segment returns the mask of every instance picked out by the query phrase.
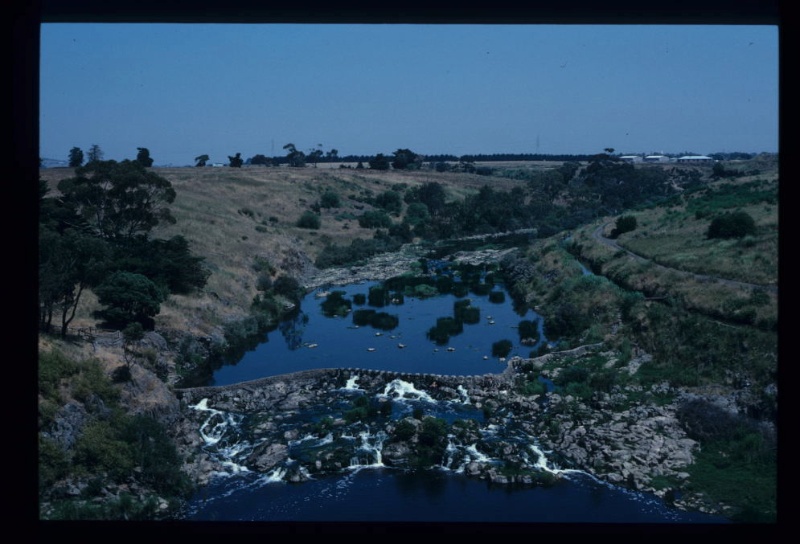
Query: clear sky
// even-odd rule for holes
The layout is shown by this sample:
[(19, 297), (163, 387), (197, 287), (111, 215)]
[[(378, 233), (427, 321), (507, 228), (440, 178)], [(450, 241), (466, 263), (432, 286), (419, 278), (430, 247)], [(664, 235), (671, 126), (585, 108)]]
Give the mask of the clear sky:
[(192, 165), (197, 155), (208, 154), (213, 162), (227, 162), (228, 155), (286, 155), (283, 146), (289, 143), (306, 152), (321, 145), (324, 152), (335, 148), (341, 156), (387, 154), (404, 147), (421, 154), (474, 154), (519, 153), (570, 154), (598, 153), (609, 146), (622, 153), (778, 152), (778, 27), (738, 25), (550, 25), (282, 24), (46, 23), (41, 26), (40, 89), (40, 157), (66, 161), (70, 148), (100, 145), (106, 159), (135, 158), (138, 146), (148, 148), (156, 165)]

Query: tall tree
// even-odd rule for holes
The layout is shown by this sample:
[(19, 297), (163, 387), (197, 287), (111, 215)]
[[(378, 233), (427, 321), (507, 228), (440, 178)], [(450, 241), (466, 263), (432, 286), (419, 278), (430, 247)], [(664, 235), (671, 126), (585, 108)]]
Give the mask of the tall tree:
[(419, 155), (408, 149), (399, 149), (394, 152), (394, 157), (392, 163), (392, 167), (399, 170), (406, 169), (418, 169), (422, 163), (422, 159)]
[(84, 155), (82, 150), (78, 147), (74, 147), (70, 150), (69, 157), (69, 167), (76, 168), (82, 166), (84, 159)]
[(206, 164), (210, 159), (210, 157), (206, 154), (204, 154), (194, 158), (197, 167), (202, 167), (206, 166)]
[(150, 151), (146, 148), (141, 147), (137, 148), (138, 151), (136, 161), (147, 167), (151, 167), (153, 163), (153, 159), (150, 156)]
[(306, 158), (305, 154), (301, 151), (297, 150), (295, 145), (293, 143), (289, 143), (284, 145), (282, 149), (287, 150), (287, 155), (288, 163), (290, 167), (301, 167), (305, 166), (306, 162)]
[(229, 162), (230, 167), (234, 167), (238, 168), (241, 167), (244, 161), (241, 157), (241, 153), (237, 152), (234, 156), (228, 156)]
[(69, 325), (73, 320), (82, 295), (86, 288), (96, 285), (103, 277), (109, 253), (107, 245), (103, 240), (86, 234), (76, 229), (70, 228), (60, 234), (54, 229), (45, 227), (39, 230), (39, 321), (41, 330), (47, 332), (51, 331), (54, 313), (59, 315), (61, 337), (66, 337)]
[(309, 152), (308, 158), (313, 164), (316, 169), (319, 160), (323, 158), (322, 144), (318, 144), (318, 148), (312, 148)]
[(93, 144), (90, 148), (88, 152), (88, 161), (89, 163), (97, 161), (102, 161), (104, 154), (103, 152), (98, 144)]
[(147, 235), (150, 230), (162, 222), (171, 223), (176, 222), (168, 206), (174, 201), (176, 194), (170, 182), (135, 161), (125, 160), (121, 162), (111, 161), (93, 161), (76, 170), (76, 177), (64, 179), (58, 185), (64, 203), (88, 224), (93, 234), (107, 240), (122, 241), (140, 235)]

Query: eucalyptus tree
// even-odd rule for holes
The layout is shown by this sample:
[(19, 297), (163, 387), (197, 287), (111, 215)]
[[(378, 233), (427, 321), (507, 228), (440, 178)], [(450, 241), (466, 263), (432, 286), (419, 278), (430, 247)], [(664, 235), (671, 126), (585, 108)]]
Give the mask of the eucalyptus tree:
[(99, 145), (94, 143), (89, 149), (87, 158), (89, 163), (97, 161), (102, 161), (104, 154)]
[(151, 167), (153, 163), (153, 159), (150, 157), (150, 153), (148, 149), (143, 147), (136, 148), (138, 151), (136, 160), (144, 166), (147, 167)]
[(78, 147), (74, 147), (70, 150), (69, 157), (68, 167), (75, 168), (82, 166), (84, 159), (84, 154), (82, 150)]
[(299, 151), (293, 143), (289, 143), (284, 145), (282, 149), (287, 150), (287, 155), (288, 163), (290, 167), (301, 167), (305, 166), (306, 162), (306, 155), (301, 151)]
[(244, 161), (241, 157), (241, 153), (237, 152), (234, 156), (228, 156), (229, 162), (230, 167), (234, 167), (238, 168), (241, 167)]
[(83, 220), (94, 235), (107, 240), (120, 241), (147, 234), (159, 224), (176, 222), (168, 207), (176, 198), (176, 192), (168, 180), (145, 168), (140, 162), (127, 160), (119, 162), (111, 160), (107, 161), (91, 161), (86, 165), (76, 170), (76, 176), (62, 180), (58, 185), (64, 203), (68, 206)]

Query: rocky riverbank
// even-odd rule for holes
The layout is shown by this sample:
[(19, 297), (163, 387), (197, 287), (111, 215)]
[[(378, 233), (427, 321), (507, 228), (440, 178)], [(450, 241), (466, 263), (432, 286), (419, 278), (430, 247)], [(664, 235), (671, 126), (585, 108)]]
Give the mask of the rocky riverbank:
[[(303, 278), (303, 284), (308, 291), (329, 286), (350, 284), (371, 281), (380, 281), (403, 275), (412, 271), (420, 265), (420, 259), (424, 257), (426, 251), (418, 244), (409, 244), (404, 246), (397, 252), (377, 255), (364, 264), (356, 266), (329, 268), (315, 271), (313, 275)], [(475, 251), (460, 251), (446, 257), (447, 262), (477, 265), (489, 263), (497, 263), (508, 254), (515, 252), (517, 248), (487, 249)]]
[[(536, 397), (519, 392), (525, 379), (518, 369), (552, 363), (554, 353), (539, 359), (512, 359), (504, 373), (492, 375), (464, 376), (402, 375), (394, 373), (338, 369), (310, 371), (217, 388), (198, 388), (178, 391), (183, 415), (177, 432), (180, 447), (191, 461), (186, 468), (201, 485), (217, 474), (229, 471), (224, 460), (208, 452), (200, 428), (208, 425), (211, 412), (251, 417), (259, 421), (247, 439), (261, 444), (240, 461), (250, 470), (266, 473), (285, 469), (292, 443), (302, 437), (321, 432), (315, 424), (299, 416), (305, 411), (335, 415), (327, 431), (333, 436), (354, 433), (352, 425), (340, 416), (346, 381), (357, 378), (358, 390), (370, 398), (383, 398), (388, 385), (399, 379), (436, 402), (465, 402), (486, 415), (481, 425), (459, 427), (454, 440), (461, 445), (472, 444), (487, 456), (486, 460), (462, 459), (464, 474), (500, 485), (540, 485), (559, 477), (563, 470), (582, 470), (610, 483), (657, 494), (683, 508), (721, 513), (716, 507), (706, 504), (701, 496), (679, 496), (681, 485), (689, 476), (685, 469), (693, 462), (697, 443), (686, 436), (676, 416), (678, 402), (658, 404), (653, 399), (676, 398), (680, 395), (663, 384), (646, 391), (619, 391), (590, 404), (552, 392)], [(383, 465), (399, 468), (412, 468), (419, 455), (422, 420), (410, 417), (400, 421), (377, 418), (364, 423), (372, 436), (386, 436), (381, 455)], [(318, 448), (284, 476), (288, 481), (301, 482), (317, 474), (338, 472), (346, 468), (355, 453), (333, 439), (330, 446)], [(551, 465), (543, 468), (530, 446), (546, 451)], [(487, 429), (500, 429), (501, 437), (490, 442), (482, 439)], [(415, 430), (398, 440), (397, 426), (404, 425)], [(642, 398), (642, 402), (630, 404), (631, 392)], [(580, 350), (573, 350), (564, 360), (580, 355)], [(661, 485), (668, 480), (673, 486)]]

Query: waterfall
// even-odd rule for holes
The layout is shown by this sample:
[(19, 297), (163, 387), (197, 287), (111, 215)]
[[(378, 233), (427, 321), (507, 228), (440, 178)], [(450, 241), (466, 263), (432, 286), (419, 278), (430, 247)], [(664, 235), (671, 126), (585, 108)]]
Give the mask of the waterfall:
[(458, 393), (461, 397), (461, 403), (464, 404), (470, 404), (470, 401), (469, 396), (467, 391), (464, 387), (463, 385), (459, 384), (457, 388)]
[(534, 466), (540, 470), (558, 476), (571, 473), (590, 474), (580, 470), (570, 469), (560, 469), (552, 465), (551, 467), (544, 453), (535, 443), (528, 446), (537, 456), (537, 460)]
[(245, 440), (240, 440), (238, 432), (242, 417), (208, 407), (208, 399), (205, 398), (191, 408), (209, 414), (199, 428), (199, 432), (204, 442), (206, 447), (214, 447), (217, 456), (220, 460), (220, 465), (228, 471), (222, 474), (235, 474), (250, 471), (247, 467), (234, 461), (237, 456), (252, 450), (253, 445)]
[(417, 389), (413, 384), (399, 379), (395, 379), (385, 386), (383, 396), (392, 398), (393, 394), (395, 399), (404, 400), (409, 398), (413, 400), (423, 400), (428, 402), (435, 403), (436, 401), (425, 392)]
[(368, 430), (361, 432), (358, 436), (359, 443), (356, 449), (356, 453), (350, 460), (350, 469), (358, 469), (368, 467), (383, 467), (382, 456), (382, 452), (383, 444), (387, 438), (386, 432), (380, 431), (373, 436)]

